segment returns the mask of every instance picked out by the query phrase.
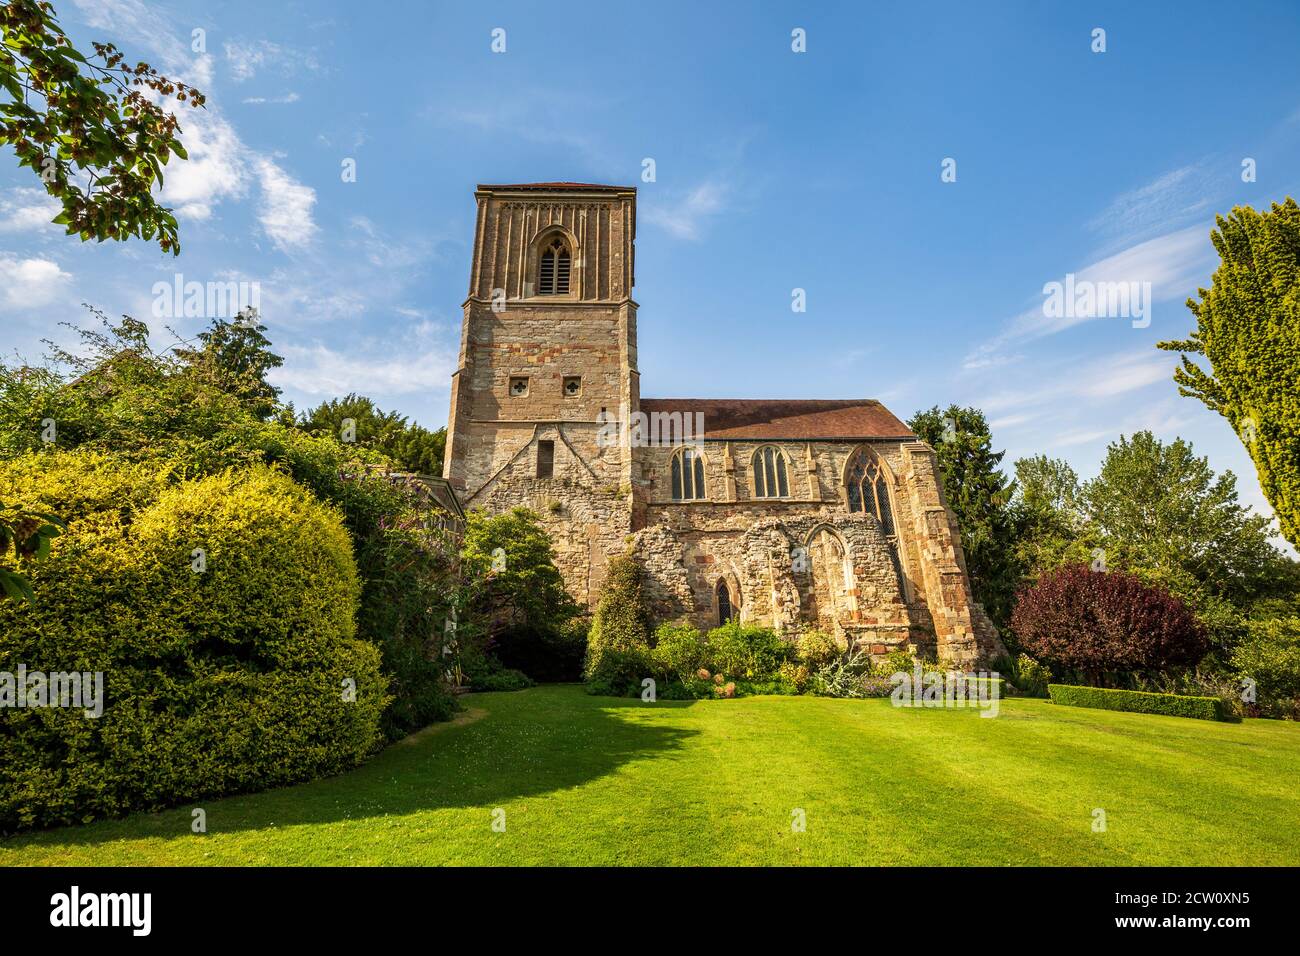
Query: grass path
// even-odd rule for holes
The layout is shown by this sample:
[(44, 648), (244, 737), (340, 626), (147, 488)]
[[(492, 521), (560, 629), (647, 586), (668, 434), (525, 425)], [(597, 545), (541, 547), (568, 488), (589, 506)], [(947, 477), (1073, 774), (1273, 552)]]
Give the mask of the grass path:
[[(1035, 700), (1003, 700), (1000, 717), (987, 719), (972, 711), (895, 709), (888, 701), (773, 698), (647, 704), (587, 696), (576, 686), (549, 686), (522, 692), (473, 695), (469, 713), (400, 742), (351, 774), (266, 793), (206, 801), (159, 813), (0, 840), (0, 865), (405, 864), (894, 864), (947, 865), (1300, 864), (1300, 724), (1258, 720), (1231, 724), (1070, 708)], [(208, 834), (190, 833), (191, 810), (206, 809)], [(1092, 830), (1096, 809), (1106, 812), (1106, 832)], [(495, 809), (504, 810), (505, 833), (492, 830)], [(804, 813), (806, 831), (792, 832), (794, 810)]]

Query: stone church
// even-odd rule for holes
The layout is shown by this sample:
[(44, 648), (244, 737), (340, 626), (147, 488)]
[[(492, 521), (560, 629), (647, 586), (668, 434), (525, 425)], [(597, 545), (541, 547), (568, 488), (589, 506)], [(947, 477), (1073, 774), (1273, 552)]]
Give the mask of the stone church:
[(998, 635), (971, 591), (956, 523), (941, 491), (934, 452), (877, 400), (642, 399), (637, 356), (637, 304), (634, 300), (636, 189), (628, 187), (558, 182), (478, 186), (475, 236), (457, 369), (453, 374), (444, 476), (467, 507), (496, 513), (523, 504), (538, 513), (553, 539), (556, 561), (574, 598), (594, 607), (611, 557), (631, 550), (647, 570), (647, 591), (661, 619), (687, 619), (703, 630), (733, 618), (790, 633), (802, 627), (823, 629), (880, 655), (899, 648), (969, 666), (1002, 651)]

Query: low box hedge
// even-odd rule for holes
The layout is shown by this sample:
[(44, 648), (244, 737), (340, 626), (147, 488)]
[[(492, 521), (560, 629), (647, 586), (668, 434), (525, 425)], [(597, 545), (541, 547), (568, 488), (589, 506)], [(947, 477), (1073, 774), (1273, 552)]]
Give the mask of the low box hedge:
[(1225, 721), (1229, 719), (1224, 702), (1216, 697), (1190, 696), (1056, 684), (1048, 684), (1048, 693), (1053, 703), (1074, 706), (1210, 720)]

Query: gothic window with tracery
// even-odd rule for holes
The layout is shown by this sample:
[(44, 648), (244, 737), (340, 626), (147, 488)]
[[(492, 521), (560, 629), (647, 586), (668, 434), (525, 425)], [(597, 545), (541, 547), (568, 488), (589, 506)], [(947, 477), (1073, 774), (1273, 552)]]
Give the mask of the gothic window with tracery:
[(846, 473), (848, 505), (850, 512), (867, 512), (876, 517), (890, 545), (891, 559), (901, 588), (903, 578), (898, 554), (899, 548), (889, 492), (889, 481), (880, 460), (863, 448), (859, 448), (850, 460)]
[(673, 456), (671, 464), (671, 491), (673, 500), (687, 500), (704, 499), (706, 495), (703, 457), (694, 449), (685, 447), (678, 450)]
[(755, 497), (765, 498), (788, 497), (787, 465), (784, 452), (774, 446), (766, 446), (757, 450), (752, 457), (752, 465)]

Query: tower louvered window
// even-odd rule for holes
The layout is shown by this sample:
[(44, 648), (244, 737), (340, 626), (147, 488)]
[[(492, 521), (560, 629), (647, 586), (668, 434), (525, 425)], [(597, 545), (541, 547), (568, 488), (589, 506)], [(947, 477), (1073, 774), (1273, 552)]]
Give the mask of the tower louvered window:
[(557, 237), (545, 247), (540, 259), (539, 268), (538, 295), (566, 294), (570, 291), (571, 255), (566, 243), (561, 237)]

